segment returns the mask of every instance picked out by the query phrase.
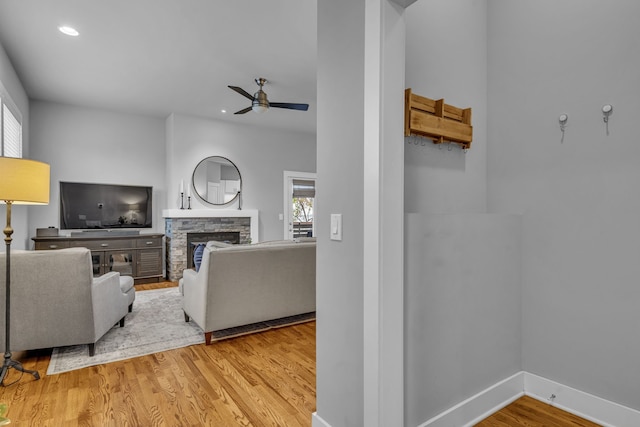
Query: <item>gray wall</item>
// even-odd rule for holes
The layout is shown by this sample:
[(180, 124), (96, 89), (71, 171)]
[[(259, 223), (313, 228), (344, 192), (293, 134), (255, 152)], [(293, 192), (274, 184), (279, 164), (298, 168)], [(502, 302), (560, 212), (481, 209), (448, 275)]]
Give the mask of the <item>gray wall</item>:
[(413, 93), (433, 99), (444, 98), (446, 103), (462, 108), (472, 107), (473, 141), (470, 150), (466, 154), (456, 145), (450, 152), (447, 147), (437, 146), (429, 142), (424, 146), (405, 143), (405, 212), (437, 213), (460, 212), (486, 212), (487, 88), (487, 44), (486, 0), (421, 0), (410, 6), (406, 14), (406, 88), (412, 88)]
[(406, 84), (414, 93), (434, 99), (444, 98), (447, 103), (463, 108), (473, 108), (474, 141), (466, 154), (456, 145), (451, 151), (428, 142), (425, 146), (405, 143), (405, 212), (409, 213), (405, 228), (405, 425), (414, 426), (424, 422), (466, 399), (513, 374), (521, 369), (521, 343), (520, 216), (486, 214), (487, 98), (487, 40), (486, 1), (464, 0), (432, 0), (417, 2), (406, 10)]
[[(403, 425), (403, 266), (402, 259), (403, 237), (403, 148), (402, 132), (404, 73), (404, 9), (391, 1), (330, 1), (318, 3), (318, 211), (317, 220), (318, 242), (317, 265), (317, 413), (313, 420), (314, 425), (351, 426), (388, 426)], [(329, 240), (329, 219), (331, 213), (343, 213), (343, 240)]]
[[(318, 317), (316, 333), (317, 351), (317, 414), (333, 427), (363, 425), (363, 240), (362, 220), (364, 213), (363, 207), (364, 167), (363, 161), (364, 95), (364, 1), (318, 0), (318, 38), (317, 163), (318, 167), (316, 231), (318, 236), (317, 257), (317, 307)], [(329, 217), (330, 213), (343, 213), (343, 241), (329, 241)]]
[(408, 214), (405, 231), (406, 341), (405, 385), (406, 393), (405, 405), (406, 409), (405, 426), (416, 426), (509, 376), (521, 370), (521, 293), (520, 280), (521, 216), (490, 214)]
[[(283, 212), (283, 171), (316, 172), (316, 134), (286, 131), (277, 129), (242, 125), (188, 116), (174, 114), (167, 119), (167, 165), (166, 174), (168, 193), (168, 208), (179, 208), (179, 182), (184, 179), (185, 187), (191, 182), (191, 176), (198, 163), (204, 158), (215, 155), (226, 157), (236, 164), (242, 176), (242, 209), (258, 209), (260, 213), (260, 241), (283, 239), (283, 224), (278, 215)], [(192, 197), (192, 209), (221, 209), (203, 202), (196, 197)], [(237, 209), (237, 202), (227, 205), (223, 209)], [(290, 114), (306, 114), (296, 112)]]
[[(33, 157), (29, 150), (29, 124), (30, 120), (29, 107), (29, 101), (25, 91), (3, 47), (0, 44), (0, 81), (16, 106), (22, 114), (23, 142), (23, 157), (42, 161), (43, 159)], [(16, 205), (12, 207), (12, 227), (14, 230), (12, 237), (13, 241), (11, 247), (15, 249), (26, 249), (29, 239), (28, 215), (31, 210), (41, 208)], [(3, 225), (2, 229), (6, 223), (6, 208), (4, 204), (0, 204), (0, 219)], [(0, 248), (0, 252), (5, 252), (4, 239), (3, 243)], [(4, 238), (4, 234), (0, 235)]]
[[(491, 211), (523, 212), (523, 361), (525, 370), (630, 407), (640, 410), (640, 373), (638, 369), (640, 309), (640, 265), (638, 261), (640, 236), (638, 224), (640, 167), (640, 146), (637, 134), (637, 117), (640, 110), (640, 58), (638, 54), (640, 3), (634, 0), (600, 1), (595, 0), (529, 1), (489, 0), (489, 117), (488, 204)], [(614, 106), (609, 137), (605, 132), (601, 109), (607, 102)], [(562, 112), (570, 116), (563, 144), (557, 119)]]
[[(261, 216), (261, 240), (282, 239), (282, 222), (277, 218), (283, 207), (282, 183), (284, 170), (315, 171), (315, 135), (232, 125), (217, 121), (183, 116), (172, 116), (167, 120), (151, 117), (33, 100), (31, 107), (32, 155), (51, 164), (51, 203), (45, 207), (32, 207), (28, 229), (29, 237), (34, 236), (36, 227), (59, 226), (59, 180), (154, 186), (154, 231), (164, 232), (163, 209), (178, 207), (178, 190), (180, 179), (189, 184), (192, 171), (200, 160), (211, 155), (223, 155), (238, 164), (244, 180), (243, 207), (259, 209)], [(192, 208), (210, 208), (200, 204), (194, 196)]]
[(161, 210), (165, 207), (166, 195), (164, 166), (165, 162), (164, 143), (164, 121), (157, 118), (112, 112), (104, 110), (38, 101), (31, 101), (31, 153), (51, 165), (51, 193), (50, 204), (45, 207), (32, 207), (29, 228), (30, 236), (35, 235), (36, 227), (59, 226), (59, 181), (86, 182), (153, 186), (154, 231), (164, 232), (164, 222), (161, 217)]

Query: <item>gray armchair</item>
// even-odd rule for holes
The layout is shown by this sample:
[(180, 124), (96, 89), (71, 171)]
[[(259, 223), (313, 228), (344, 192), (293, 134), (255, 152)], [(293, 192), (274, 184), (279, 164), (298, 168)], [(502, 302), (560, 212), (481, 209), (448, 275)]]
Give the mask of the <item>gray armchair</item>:
[[(93, 275), (90, 251), (84, 247), (47, 251), (31, 251), (11, 250), (11, 350), (15, 351), (85, 344), (89, 344), (89, 353), (93, 357), (96, 342), (117, 323), (122, 327), (129, 307), (135, 297), (135, 291), (127, 278), (121, 282), (119, 273), (112, 272), (96, 278)], [(0, 253), (0, 306), (5, 307), (5, 253)], [(0, 324), (0, 344), (4, 349), (5, 320), (1, 315)]]

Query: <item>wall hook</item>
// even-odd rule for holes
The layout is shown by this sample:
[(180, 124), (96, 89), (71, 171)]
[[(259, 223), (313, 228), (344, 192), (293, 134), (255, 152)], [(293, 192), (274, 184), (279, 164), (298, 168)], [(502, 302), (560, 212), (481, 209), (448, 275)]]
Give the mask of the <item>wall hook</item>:
[(561, 139), (561, 143), (563, 143), (565, 134), (565, 130), (567, 125), (568, 119), (568, 115), (566, 114), (561, 114), (559, 117), (559, 123), (562, 134)]
[(612, 105), (608, 104), (607, 104), (602, 107), (603, 119), (604, 122), (606, 127), (606, 135), (609, 136), (609, 128), (608, 126), (609, 118), (612, 113), (613, 109)]

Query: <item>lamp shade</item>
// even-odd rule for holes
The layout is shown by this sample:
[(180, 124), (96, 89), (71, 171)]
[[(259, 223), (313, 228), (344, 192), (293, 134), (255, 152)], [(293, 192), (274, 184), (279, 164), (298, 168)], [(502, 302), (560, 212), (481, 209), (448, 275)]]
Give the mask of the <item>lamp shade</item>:
[(16, 204), (48, 204), (50, 191), (50, 166), (45, 163), (27, 159), (7, 157), (0, 157), (0, 201)]

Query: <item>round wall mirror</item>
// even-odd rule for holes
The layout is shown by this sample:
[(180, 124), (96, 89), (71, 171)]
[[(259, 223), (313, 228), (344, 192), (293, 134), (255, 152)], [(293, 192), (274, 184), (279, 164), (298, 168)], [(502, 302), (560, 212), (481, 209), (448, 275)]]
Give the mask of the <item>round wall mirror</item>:
[(192, 177), (192, 183), (194, 191), (201, 200), (212, 205), (225, 205), (230, 203), (239, 198), (242, 186), (242, 182), (240, 173), (236, 165), (227, 158), (219, 156), (211, 156), (200, 161), (194, 170)]

